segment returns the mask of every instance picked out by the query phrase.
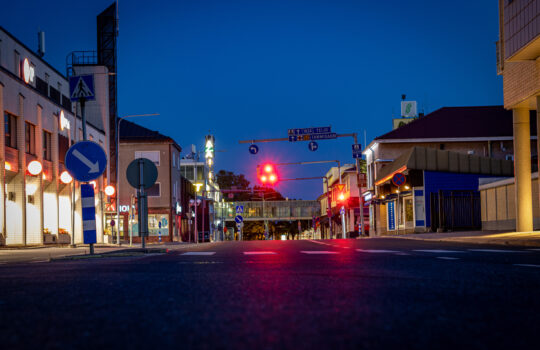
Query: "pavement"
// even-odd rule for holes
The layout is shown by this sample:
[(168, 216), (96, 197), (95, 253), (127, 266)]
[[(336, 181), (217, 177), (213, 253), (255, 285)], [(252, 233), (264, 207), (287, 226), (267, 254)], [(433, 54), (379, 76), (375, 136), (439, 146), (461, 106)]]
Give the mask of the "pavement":
[(383, 236), (381, 237), (426, 240), (452, 242), (458, 242), (478, 244), (491, 244), (515, 246), (523, 246), (540, 247), (540, 231), (528, 232), (487, 231), (456, 231), (454, 232), (432, 233), (417, 233), (394, 236)]
[(538, 329), (540, 318), (540, 249), (526, 246), (508, 246), (394, 238), (371, 239), (225, 242), (174, 247), (166, 253), (98, 259), (4, 264), (0, 266), (0, 334), (3, 348), (78, 349), (112, 348), (155, 349), (390, 349), (531, 349), (540, 348)]

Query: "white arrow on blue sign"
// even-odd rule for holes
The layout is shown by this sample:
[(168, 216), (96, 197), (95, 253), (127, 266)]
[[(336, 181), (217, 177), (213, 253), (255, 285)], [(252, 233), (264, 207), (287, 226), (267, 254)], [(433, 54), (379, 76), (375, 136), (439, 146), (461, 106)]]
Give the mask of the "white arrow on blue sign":
[(259, 150), (258, 146), (254, 144), (251, 144), (249, 148), (249, 152), (252, 154), (257, 154)]
[(106, 167), (107, 161), (106, 153), (100, 145), (92, 141), (80, 141), (70, 147), (65, 157), (65, 164), (68, 171), (76, 180), (84, 182), (96, 179), (102, 175)]
[(236, 215), (235, 218), (235, 222), (239, 224), (243, 222), (243, 217), (240, 215)]
[(317, 142), (313, 141), (311, 141), (308, 145), (309, 150), (314, 151), (316, 151), (318, 149), (318, 145)]

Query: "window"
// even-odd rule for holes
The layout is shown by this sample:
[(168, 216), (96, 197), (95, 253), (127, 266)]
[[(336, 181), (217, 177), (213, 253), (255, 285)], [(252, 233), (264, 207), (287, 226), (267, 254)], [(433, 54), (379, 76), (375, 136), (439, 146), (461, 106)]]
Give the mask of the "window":
[(51, 156), (51, 145), (52, 135), (51, 133), (44, 130), (43, 133), (43, 156), (44, 160), (46, 160), (51, 161), (52, 157)]
[(156, 166), (160, 166), (160, 152), (158, 151), (135, 151), (135, 159), (141, 158), (145, 158), (150, 160), (154, 162)]
[(36, 154), (35, 145), (35, 125), (25, 122), (25, 149), (26, 153), (34, 155)]
[(12, 148), (17, 148), (17, 120), (15, 116), (8, 113), (5, 113), (5, 145)]
[(174, 152), (172, 154), (172, 167), (174, 168), (176, 165), (176, 156)]
[(160, 183), (156, 182), (153, 186), (146, 190), (147, 196), (150, 197), (160, 197)]
[(508, 160), (512, 161), (514, 160), (514, 156), (510, 154), (509, 154), (505, 156), (505, 159)]
[(14, 54), (14, 72), (19, 78), (20, 76), (20, 54), (15, 49)]

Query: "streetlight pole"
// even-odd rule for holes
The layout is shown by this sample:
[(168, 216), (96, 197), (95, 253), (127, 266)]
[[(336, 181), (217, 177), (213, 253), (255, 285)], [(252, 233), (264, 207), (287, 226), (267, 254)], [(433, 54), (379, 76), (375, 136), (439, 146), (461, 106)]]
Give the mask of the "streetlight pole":
[[(120, 178), (119, 173), (120, 175), (119, 166), (119, 153), (120, 133), (120, 129), (121, 123), (124, 119), (133, 117), (137, 117), (156, 116), (160, 113), (153, 113), (151, 114), (143, 114), (129, 115), (122, 117), (118, 119), (117, 123), (115, 123), (116, 127), (115, 134), (116, 132), (116, 143), (115, 147), (116, 155), (116, 199), (116, 204), (117, 234), (117, 244), (120, 245), (120, 222), (119, 218), (120, 196), (120, 184), (119, 180)], [(139, 226), (141, 224), (139, 221)]]

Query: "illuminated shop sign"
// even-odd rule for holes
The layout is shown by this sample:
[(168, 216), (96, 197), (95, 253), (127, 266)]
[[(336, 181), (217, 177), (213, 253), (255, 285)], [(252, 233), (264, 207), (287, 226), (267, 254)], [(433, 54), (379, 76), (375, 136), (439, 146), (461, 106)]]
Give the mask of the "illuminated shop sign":
[(69, 119), (66, 118), (63, 111), (60, 111), (60, 129), (62, 130), (66, 129), (70, 129), (70, 123)]
[(128, 205), (120, 205), (119, 208), (119, 212), (124, 213), (128, 213), (130, 208), (130, 206)]
[(27, 84), (34, 83), (35, 75), (35, 70), (33, 66), (29, 62), (28, 58), (25, 58), (22, 63), (22, 74), (23, 79)]

